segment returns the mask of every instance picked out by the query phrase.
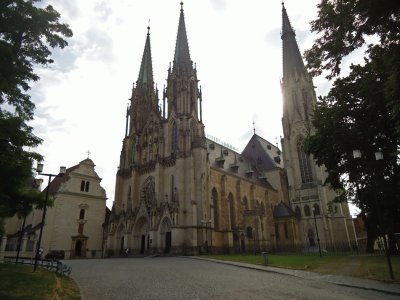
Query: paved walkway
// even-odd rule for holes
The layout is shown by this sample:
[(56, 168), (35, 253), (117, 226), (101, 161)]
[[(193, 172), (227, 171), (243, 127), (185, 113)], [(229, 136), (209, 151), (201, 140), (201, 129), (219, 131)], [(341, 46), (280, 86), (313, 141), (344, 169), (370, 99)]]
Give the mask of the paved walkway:
[(400, 296), (400, 284), (396, 283), (389, 282), (385, 282), (374, 280), (357, 278), (353, 277), (333, 275), (322, 274), (313, 272), (281, 268), (258, 265), (251, 264), (238, 262), (219, 260), (203, 257), (194, 256), (190, 258), (211, 261), (218, 263), (225, 264), (256, 270), (275, 273), (292, 276), (305, 279), (319, 281), (327, 282), (343, 286), (375, 291), (381, 292), (392, 295), (396, 295)]

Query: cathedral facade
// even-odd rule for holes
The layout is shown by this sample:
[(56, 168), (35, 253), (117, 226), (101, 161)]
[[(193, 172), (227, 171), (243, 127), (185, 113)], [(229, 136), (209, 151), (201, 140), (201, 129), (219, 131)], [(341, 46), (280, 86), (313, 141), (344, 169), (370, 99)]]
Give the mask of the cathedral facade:
[[(328, 202), (328, 192), (320, 185), (311, 187), (319, 192), (310, 204), (296, 198), (299, 191), (297, 181), (298, 171), (303, 167), (292, 163), (298, 152), (292, 153), (293, 147), (301, 138), (302, 128), (310, 124), (308, 119), (316, 100), (310, 76), (304, 75), (305, 86), (296, 86), (297, 78), (291, 84), (284, 70), (283, 84), (285, 108), (296, 98), (284, 91), (299, 89), (298, 93), (307, 88), (311, 100), (309, 109), (296, 116), (291, 115), (293, 108), (286, 109), (283, 121), (285, 136), (283, 140), (284, 154), (277, 147), (255, 134), (241, 154), (206, 136), (202, 116), (202, 92), (198, 85), (197, 70), (190, 57), (183, 7), (181, 8), (173, 62), (168, 71), (167, 86), (162, 92), (162, 100), (158, 98), (158, 91), (153, 80), (150, 33), (147, 33), (138, 79), (134, 85), (126, 117), (126, 127), (116, 179), (116, 191), (112, 210), (107, 223), (107, 236), (104, 248), (106, 256), (120, 255), (127, 249), (133, 254), (173, 253), (180, 254), (242, 252), (271, 250), (281, 246), (307, 245), (312, 241), (302, 233), (308, 229), (309, 218), (296, 214), (298, 205), (303, 210), (305, 205), (318, 204), (320, 213), (324, 213)], [(351, 219), (343, 204), (340, 212), (347, 215), (337, 223), (329, 223), (333, 236), (327, 230), (323, 237), (350, 242), (350, 233), (344, 234)], [(316, 183), (322, 173), (312, 173)], [(319, 169), (312, 160), (308, 158), (315, 170)], [(287, 127), (299, 123), (294, 131)], [(344, 225), (336, 231), (334, 227)], [(282, 36), (285, 45), (285, 31)], [(320, 223), (328, 221), (321, 218)]]

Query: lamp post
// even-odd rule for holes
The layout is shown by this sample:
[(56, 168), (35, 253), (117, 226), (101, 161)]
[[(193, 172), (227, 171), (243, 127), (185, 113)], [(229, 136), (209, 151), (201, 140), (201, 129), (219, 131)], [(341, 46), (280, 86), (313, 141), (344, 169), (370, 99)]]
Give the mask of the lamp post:
[[(386, 257), (389, 271), (389, 273), (391, 280), (394, 280), (394, 276), (392, 267), (390, 254), (389, 251), (385, 232), (383, 232), (383, 219), (381, 214), (380, 207), (378, 203), (376, 191), (377, 189), (376, 183), (374, 183), (373, 185), (374, 193), (373, 191), (374, 199), (374, 203), (376, 208), (376, 212), (378, 216), (378, 226), (381, 230), (380, 229), (383, 239), (383, 244)], [(375, 161), (383, 160), (383, 154), (381, 150), (374, 152), (375, 156)], [(356, 159), (361, 158), (361, 151), (359, 150), (353, 150), (353, 157)]]
[[(211, 224), (212, 220), (201, 220), (201, 223), (204, 224), (205, 224), (206, 236), (205, 244), (206, 248), (206, 252), (207, 256), (209, 254), (208, 247), (208, 225), (209, 223), (211, 228)], [(212, 239), (211, 241), (211, 246), (212, 244)]]
[(38, 174), (44, 176), (48, 176), (48, 184), (46, 190), (45, 202), (44, 204), (42, 217), (40, 229), (38, 242), (36, 246), (36, 251), (34, 267), (34, 273), (36, 270), (39, 256), (39, 252), (41, 248), (41, 242), (44, 224), (47, 210), (47, 204), (50, 186), (51, 180), (52, 177), (63, 176), (66, 172), (66, 167), (60, 167), (60, 169), (59, 174), (42, 173), (43, 171), (43, 164), (38, 162), (36, 170)]
[(254, 226), (252, 229), (253, 241), (253, 245), (254, 255), (256, 255), (256, 251), (255, 240), (255, 235), (256, 229)]
[(312, 207), (313, 214), (315, 227), (317, 239), (318, 246), (319, 252), (320, 257), (322, 257), (321, 247), (320, 245), (320, 241), (319, 237), (317, 224), (316, 220), (315, 207)]

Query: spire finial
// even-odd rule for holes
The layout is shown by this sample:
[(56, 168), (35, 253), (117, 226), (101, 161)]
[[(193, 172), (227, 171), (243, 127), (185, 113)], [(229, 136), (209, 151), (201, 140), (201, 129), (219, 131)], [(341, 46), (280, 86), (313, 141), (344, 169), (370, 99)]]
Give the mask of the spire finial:
[(255, 135), (255, 122), (253, 121), (252, 125), (253, 123), (253, 131)]
[(147, 26), (148, 31), (147, 35), (150, 35), (149, 31), (150, 33), (150, 19), (149, 17), (148, 24), (148, 28)]
[(183, 11), (183, 4), (184, 4), (182, 0), (180, 3), (181, 7), (181, 11)]
[(90, 150), (88, 150), (87, 153), (87, 158), (89, 159), (90, 154), (91, 154)]

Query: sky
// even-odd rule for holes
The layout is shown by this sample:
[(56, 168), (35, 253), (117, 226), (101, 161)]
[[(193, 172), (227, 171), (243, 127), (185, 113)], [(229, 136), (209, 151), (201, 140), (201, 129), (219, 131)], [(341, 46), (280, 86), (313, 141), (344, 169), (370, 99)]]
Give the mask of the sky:
[[(150, 32), (154, 79), (160, 91), (166, 83), (167, 71), (174, 54), (180, 8), (179, 0), (115, 0), (111, 1), (101, 0), (55, 0), (42, 2), (51, 4), (61, 15), (61, 21), (70, 25), (75, 36), (68, 39), (69, 47), (53, 50), (54, 64), (36, 70), (41, 78), (31, 89), (32, 99), (36, 104), (36, 116), (32, 124), (36, 134), (44, 140), (38, 150), (44, 157), (44, 172), (57, 173), (60, 166), (72, 167), (89, 156), (96, 165), (96, 171), (102, 179), (101, 185), (107, 192), (107, 206), (111, 208), (114, 197), (116, 173), (125, 129), (125, 114), (133, 83), (137, 80), (149, 24)], [(253, 122), (256, 133), (280, 147), (282, 104), (280, 81), (282, 76), (281, 15), (281, 0), (248, 0), (186, 0), (183, 5), (191, 58), (196, 64), (203, 97), (203, 119), (206, 133), (234, 146), (241, 152), (253, 133)], [(286, 0), (285, 5), (301, 51), (310, 48), (315, 37), (310, 32), (310, 22), (316, 18), (318, 0)], [(330, 84), (322, 77), (314, 79), (317, 95), (326, 94)]]

